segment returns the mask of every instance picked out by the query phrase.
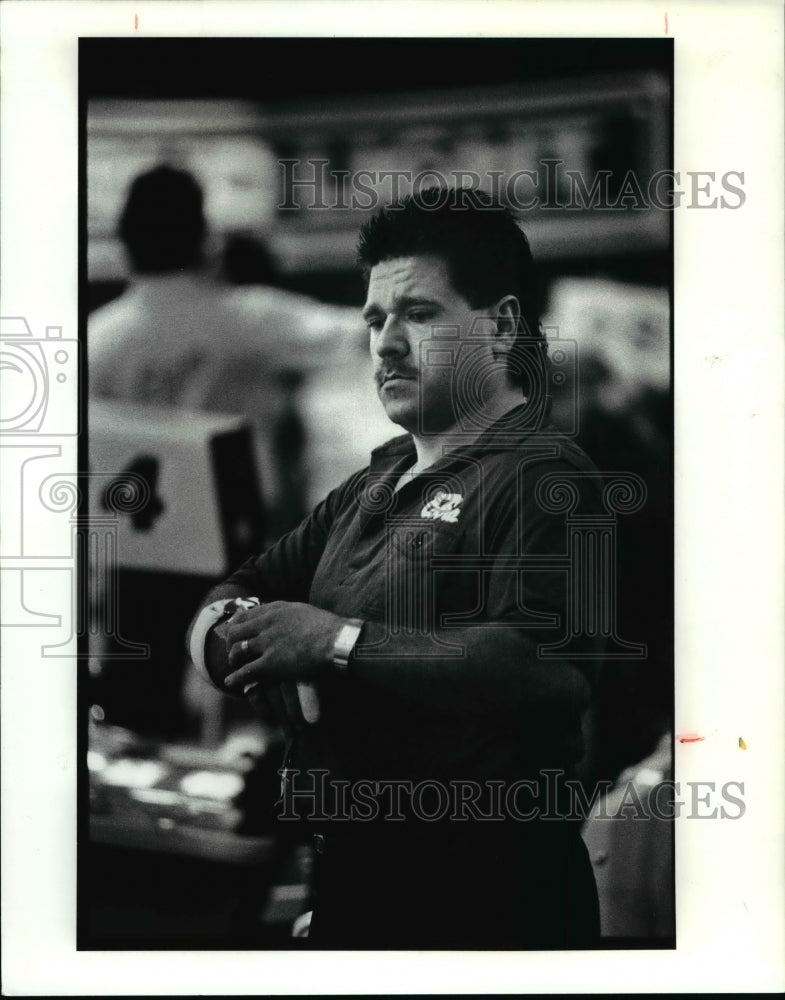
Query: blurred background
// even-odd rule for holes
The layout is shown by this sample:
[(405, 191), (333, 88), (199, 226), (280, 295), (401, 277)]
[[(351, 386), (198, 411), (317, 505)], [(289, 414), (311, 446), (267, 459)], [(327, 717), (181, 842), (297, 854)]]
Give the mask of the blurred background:
[[(644, 39), (81, 39), (83, 227), (81, 308), (88, 355), (91, 607), (89, 668), (83, 686), (88, 735), (89, 844), (79, 860), (84, 947), (285, 947), (297, 942), (291, 928), (308, 907), (310, 848), (293, 833), (284, 837), (272, 818), (282, 752), (281, 735), (203, 684), (186, 662), (182, 634), (202, 593), (241, 561), (295, 525), (329, 490), (367, 463), (369, 450), (397, 433), (375, 399), (360, 308), (364, 287), (352, 261), (357, 231), (374, 197), (389, 201), (390, 182), (373, 181), (380, 171), (435, 171), (452, 181), (459, 170), (499, 178), (534, 171), (514, 192), (537, 203), (520, 215), (539, 267), (542, 319), (555, 358), (554, 419), (580, 442), (602, 470), (635, 472), (647, 483), (647, 503), (618, 524), (618, 631), (623, 640), (646, 644), (646, 658), (608, 662), (587, 731), (584, 780), (640, 781), (643, 795), (670, 775), (673, 674), (671, 307), (672, 265), (671, 214), (628, 194), (615, 209), (574, 205), (567, 171), (578, 171), (589, 189), (596, 175), (608, 176), (608, 203), (615, 204), (631, 171), (645, 196), (651, 177), (671, 166), (671, 43)], [(606, 942), (665, 944), (673, 937), (672, 839), (669, 823), (606, 825), (598, 833), (589, 820), (586, 833), (600, 885)]]

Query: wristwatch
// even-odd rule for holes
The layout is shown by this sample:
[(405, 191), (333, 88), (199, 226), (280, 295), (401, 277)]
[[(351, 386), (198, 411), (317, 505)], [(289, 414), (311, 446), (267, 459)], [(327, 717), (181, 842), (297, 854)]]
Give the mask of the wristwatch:
[(341, 627), (335, 641), (333, 653), (333, 662), (337, 672), (344, 673), (348, 670), (348, 661), (365, 623), (358, 619), (348, 619)]
[(262, 603), (258, 597), (238, 597), (216, 601), (202, 609), (194, 623), (190, 638), (189, 651), (194, 666), (203, 677), (220, 690), (225, 691), (223, 686), (215, 682), (209, 673), (205, 661), (205, 644), (209, 631), (223, 622), (228, 622), (239, 609), (258, 606)]

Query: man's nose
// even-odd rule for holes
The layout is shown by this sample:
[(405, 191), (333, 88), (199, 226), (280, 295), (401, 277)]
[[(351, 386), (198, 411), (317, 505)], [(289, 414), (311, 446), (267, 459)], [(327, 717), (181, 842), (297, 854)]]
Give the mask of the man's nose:
[(410, 345), (403, 326), (392, 316), (388, 316), (382, 329), (377, 336), (374, 348), (379, 357), (396, 356), (405, 357), (410, 351)]

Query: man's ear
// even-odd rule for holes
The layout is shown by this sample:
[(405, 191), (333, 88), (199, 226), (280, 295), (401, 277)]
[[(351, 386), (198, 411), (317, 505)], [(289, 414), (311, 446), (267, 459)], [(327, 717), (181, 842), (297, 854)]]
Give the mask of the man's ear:
[(517, 298), (513, 295), (508, 295), (501, 299), (497, 305), (495, 311), (496, 320), (492, 348), (494, 356), (500, 357), (510, 352), (518, 334), (521, 316), (521, 309)]

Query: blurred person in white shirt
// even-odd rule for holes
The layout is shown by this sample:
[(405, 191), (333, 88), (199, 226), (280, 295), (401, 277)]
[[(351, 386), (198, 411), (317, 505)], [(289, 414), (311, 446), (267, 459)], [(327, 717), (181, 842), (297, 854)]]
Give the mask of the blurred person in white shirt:
[(89, 387), (91, 397), (147, 403), (158, 406), (247, 416), (254, 430), (262, 496), (273, 514), (281, 499), (281, 474), (274, 452), (276, 425), (288, 413), (293, 377), (318, 370), (365, 339), (365, 328), (357, 309), (322, 303), (309, 297), (264, 285), (230, 287), (214, 279), (205, 263), (204, 247), (207, 231), (201, 187), (189, 172), (162, 165), (134, 179), (119, 222), (119, 231), (133, 275), (128, 288), (119, 298), (94, 311), (88, 319)]
[[(115, 300), (94, 311), (88, 319), (89, 397), (188, 411), (237, 414), (246, 417), (253, 430), (255, 458), (263, 506), (258, 517), (270, 541), (301, 520), (307, 499), (308, 427), (294, 435), (296, 396), (312, 374), (329, 381), (329, 369), (366, 341), (366, 328), (357, 309), (321, 303), (312, 298), (265, 285), (232, 287), (218, 277), (204, 250), (208, 233), (202, 188), (191, 173), (164, 164), (138, 176), (132, 183), (117, 227), (132, 271), (128, 288)], [(119, 582), (120, 630), (126, 639), (150, 644), (151, 654), (146, 663), (105, 664), (96, 675), (105, 685), (94, 693), (112, 722), (169, 735), (179, 734), (188, 723), (182, 700), (183, 636), (196, 596), (205, 586), (180, 574), (140, 573), (125, 569)], [(168, 624), (159, 623), (161, 602), (166, 602)], [(160, 689), (165, 677), (169, 686), (165, 697)]]

